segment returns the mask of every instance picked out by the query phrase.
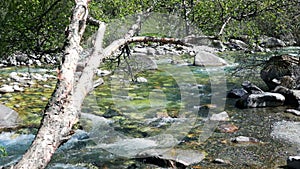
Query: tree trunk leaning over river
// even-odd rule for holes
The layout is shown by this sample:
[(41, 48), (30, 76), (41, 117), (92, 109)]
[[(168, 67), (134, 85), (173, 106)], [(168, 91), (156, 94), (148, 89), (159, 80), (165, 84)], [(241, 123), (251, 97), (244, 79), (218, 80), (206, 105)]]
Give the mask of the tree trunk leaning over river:
[(88, 15), (88, 11), (87, 0), (77, 0), (76, 5), (73, 11), (72, 19), (67, 32), (67, 42), (62, 60), (63, 62), (61, 66), (58, 70), (58, 81), (56, 85), (56, 88), (49, 101), (46, 107), (40, 129), (39, 130), (31, 146), (23, 156), (22, 158), (14, 168), (26, 169), (45, 168), (51, 159), (52, 156), (56, 150), (61, 144), (69, 139), (72, 134), (72, 126), (78, 121), (79, 111), (74, 108), (73, 104), (74, 100), (71, 100), (74, 90), (73, 89), (75, 81), (74, 80), (74, 75), (79, 58), (80, 42), (83, 33), (85, 29), (86, 20)]
[(62, 65), (58, 70), (56, 89), (53, 93), (44, 112), (44, 115), (38, 132), (31, 146), (23, 156), (21, 160), (13, 167), (16, 169), (38, 169), (45, 168), (50, 161), (54, 153), (59, 146), (70, 138), (74, 132), (72, 129), (73, 125), (77, 123), (79, 119), (81, 106), (85, 97), (93, 88), (93, 77), (97, 69), (105, 58), (111, 56), (113, 52), (131, 43), (148, 42), (159, 42), (163, 44), (171, 44), (188, 45), (177, 39), (171, 38), (137, 37), (133, 37), (140, 27), (141, 20), (140, 16), (135, 23), (124, 37), (114, 41), (103, 50), (102, 45), (105, 29), (105, 23), (89, 18), (89, 21), (99, 27), (94, 45), (94, 49), (91, 55), (87, 57), (85, 62), (86, 64), (81, 75), (80, 75), (79, 80), (75, 81), (75, 72), (79, 59), (79, 54), (81, 50), (80, 41), (85, 29), (88, 16), (88, 0), (76, 0), (76, 5), (74, 9), (70, 24), (67, 30), (67, 38)]

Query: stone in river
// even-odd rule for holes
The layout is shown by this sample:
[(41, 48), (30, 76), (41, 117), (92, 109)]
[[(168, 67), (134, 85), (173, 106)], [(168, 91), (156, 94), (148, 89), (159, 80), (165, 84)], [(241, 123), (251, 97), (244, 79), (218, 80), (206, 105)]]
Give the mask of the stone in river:
[(231, 142), (236, 143), (257, 143), (261, 142), (257, 139), (252, 137), (241, 136), (236, 137), (231, 139)]
[(256, 94), (252, 94), (243, 96), (243, 97), (236, 102), (236, 106), (239, 108), (247, 108), (266, 107), (274, 107), (283, 105), (285, 101), (285, 97), (281, 94), (277, 93), (265, 92), (266, 93)]
[(217, 114), (213, 114), (210, 118), (210, 120), (215, 121), (228, 121), (229, 119), (229, 114), (228, 116), (227, 112), (223, 111), (223, 112)]
[(11, 93), (15, 91), (13, 87), (14, 86), (3, 85), (0, 89), (0, 93)]
[(17, 126), (20, 120), (19, 119), (18, 113), (11, 109), (1, 104), (0, 105), (0, 129), (7, 128), (13, 128)]
[(218, 125), (218, 129), (220, 132), (227, 133), (231, 133), (236, 132), (239, 128), (236, 126), (232, 124), (223, 124), (219, 126)]

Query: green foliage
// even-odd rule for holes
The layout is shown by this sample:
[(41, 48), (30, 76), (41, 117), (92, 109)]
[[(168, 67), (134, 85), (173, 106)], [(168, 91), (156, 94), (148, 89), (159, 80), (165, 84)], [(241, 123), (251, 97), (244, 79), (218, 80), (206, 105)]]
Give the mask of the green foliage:
[(3, 157), (7, 156), (8, 154), (5, 148), (1, 146), (0, 147), (0, 158)]
[(0, 20), (1, 25), (0, 28), (0, 35), (1, 39), (0, 43), (1, 47), (0, 52), (0, 56), (6, 56), (16, 51), (19, 51), (27, 53), (34, 53), (39, 54), (55, 52), (60, 49), (63, 45), (64, 39), (65, 37), (64, 32), (65, 28), (69, 21), (70, 16), (73, 3), (67, 0), (13, 0), (11, 1), (4, 1), (0, 3), (0, 10), (2, 14)]
[[(298, 0), (263, 0), (259, 1), (253, 0), (175, 0), (162, 1), (152, 0), (92, 0), (89, 5), (91, 16), (105, 22), (110, 22), (114, 19), (121, 19), (128, 15), (135, 14), (140, 12), (149, 10), (162, 13), (181, 15), (185, 22), (191, 22), (206, 35), (218, 35), (224, 24), (224, 30), (221, 39), (238, 38), (245, 35), (254, 41), (260, 36), (264, 35), (282, 38), (282, 37), (293, 38), (300, 44), (300, 13), (299, 15), (300, 3)], [(0, 4), (0, 57), (7, 56), (16, 51), (20, 51), (26, 53), (33, 53), (38, 54), (58, 52), (63, 47), (65, 36), (64, 32), (69, 20), (74, 2), (66, 0), (13, 0), (11, 1), (2, 1)], [(96, 27), (88, 26), (86, 33), (86, 40), (96, 29)]]
[(233, 37), (238, 37), (242, 35), (247, 35), (251, 38), (256, 38), (259, 36), (264, 35), (276, 37), (281, 37), (289, 35), (294, 37), (299, 40), (299, 16), (300, 2), (296, 0), (264, 0), (260, 1), (248, 0), (219, 0), (215, 1), (207, 0), (203, 0), (196, 4), (193, 16), (196, 23), (205, 34), (212, 35), (217, 35), (221, 28), (228, 18), (231, 18), (225, 28), (224, 36), (228, 38)]

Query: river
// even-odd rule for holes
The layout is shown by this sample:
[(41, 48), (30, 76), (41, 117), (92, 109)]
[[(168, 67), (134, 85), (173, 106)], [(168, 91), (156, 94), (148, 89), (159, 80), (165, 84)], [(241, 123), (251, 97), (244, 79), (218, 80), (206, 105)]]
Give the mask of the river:
[[(144, 78), (143, 82), (130, 82), (132, 76), (125, 73), (125, 69), (117, 68), (112, 75), (104, 77), (105, 84), (99, 87), (87, 97), (82, 107), (82, 116), (81, 121), (76, 130), (76, 134), (66, 143), (59, 148), (48, 167), (49, 169), (70, 168), (76, 169), (91, 168), (159, 168), (173, 167), (168, 162), (154, 162), (150, 160), (151, 154), (148, 150), (165, 151), (174, 151), (180, 160), (180, 153), (188, 151), (198, 152), (197, 157), (185, 155), (190, 158), (186, 161), (199, 160), (189, 168), (278, 168), (286, 165), (286, 160), (289, 155), (296, 155), (300, 150), (299, 144), (300, 118), (284, 112), (288, 106), (263, 108), (239, 109), (235, 107), (235, 99), (226, 98), (227, 91), (238, 86), (245, 80), (249, 80), (265, 89), (265, 85), (259, 78), (259, 68), (250, 70), (244, 62), (246, 69), (232, 75), (237, 65), (233, 60), (231, 66), (219, 67), (196, 67), (183, 64), (167, 64), (163, 62), (158, 62), (158, 70), (145, 70), (137, 69), (134, 78)], [(35, 85), (23, 93), (3, 94), (0, 101), (20, 113), (24, 120), (24, 127), (16, 131), (3, 131), (0, 135), (0, 144), (7, 152), (0, 157), (0, 166), (15, 163), (27, 149), (34, 137), (41, 117), (41, 112), (54, 88), (55, 81), (46, 81), (50, 88), (43, 88), (44, 83)], [(260, 142), (240, 144), (232, 142), (231, 139), (239, 136), (255, 138)], [(228, 121), (210, 121), (209, 116), (225, 111), (229, 116)], [(288, 53), (299, 56), (300, 48), (286, 48), (270, 53), (269, 55)], [(223, 132), (218, 128), (223, 125), (233, 125), (237, 127), (237, 131), (230, 133)], [(2, 80), (7, 76), (12, 70), (2, 71)], [(221, 164), (214, 162), (217, 158), (226, 161)], [(230, 60), (235, 53), (223, 55)], [(44, 69), (38, 72), (52, 72)], [(257, 58), (257, 53), (252, 55)], [(203, 155), (203, 159), (198, 157)]]

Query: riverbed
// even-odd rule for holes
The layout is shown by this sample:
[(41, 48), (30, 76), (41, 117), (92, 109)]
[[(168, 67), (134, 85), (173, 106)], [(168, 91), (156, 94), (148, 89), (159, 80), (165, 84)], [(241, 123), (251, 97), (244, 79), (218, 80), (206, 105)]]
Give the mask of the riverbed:
[[(178, 159), (181, 152), (190, 151), (197, 153), (198, 157), (189, 157), (199, 160), (187, 168), (276, 168), (285, 167), (287, 156), (299, 154), (300, 150), (299, 144), (300, 136), (296, 131), (300, 131), (299, 117), (285, 112), (287, 106), (264, 108), (239, 109), (234, 106), (236, 99), (225, 98), (230, 89), (238, 87), (245, 80), (249, 80), (266, 90), (266, 87), (259, 77), (259, 66), (251, 71), (242, 70), (234, 74), (237, 65), (232, 55), (238, 54), (229, 53), (220, 56), (232, 62), (229, 66), (219, 67), (197, 67), (186, 64), (172, 64), (162, 61), (158, 63), (158, 70), (143, 70), (137, 69), (133, 76), (126, 73), (126, 69), (121, 67), (114, 69), (110, 75), (103, 77), (105, 83), (94, 90), (86, 99), (82, 107), (82, 116), (81, 121), (76, 127), (76, 134), (56, 152), (48, 168), (54, 169), (65, 168), (171, 168), (177, 165), (176, 160), (168, 158), (163, 162), (158, 159), (151, 162), (149, 150), (161, 150), (170, 151), (174, 154), (178, 153)], [(2, 94), (0, 99), (1, 103), (17, 111), (23, 119), (22, 127), (15, 131), (3, 131), (0, 135), (0, 146), (4, 147), (6, 153), (0, 157), (0, 166), (15, 163), (25, 151), (33, 139), (42, 116), (42, 111), (55, 86), (55, 80), (45, 82), (37, 83), (19, 93)], [(223, 111), (227, 112), (229, 119), (222, 121), (210, 121), (210, 117)], [(236, 143), (231, 140), (239, 136), (243, 136), (257, 139), (257, 142)], [(268, 55), (283, 53), (291, 53), (296, 55), (300, 48), (292, 48), (273, 52)], [(232, 132), (224, 132), (219, 127), (225, 125), (234, 125), (237, 129)], [(5, 79), (8, 73), (17, 69), (6, 69), (0, 78)], [(52, 68), (37, 72), (55, 74)], [(131, 80), (143, 77), (144, 81)], [(173, 160), (175, 163), (164, 162)], [(219, 163), (217, 158), (224, 161)], [(149, 155), (140, 156), (144, 153)], [(45, 83), (49, 87), (44, 87)]]

